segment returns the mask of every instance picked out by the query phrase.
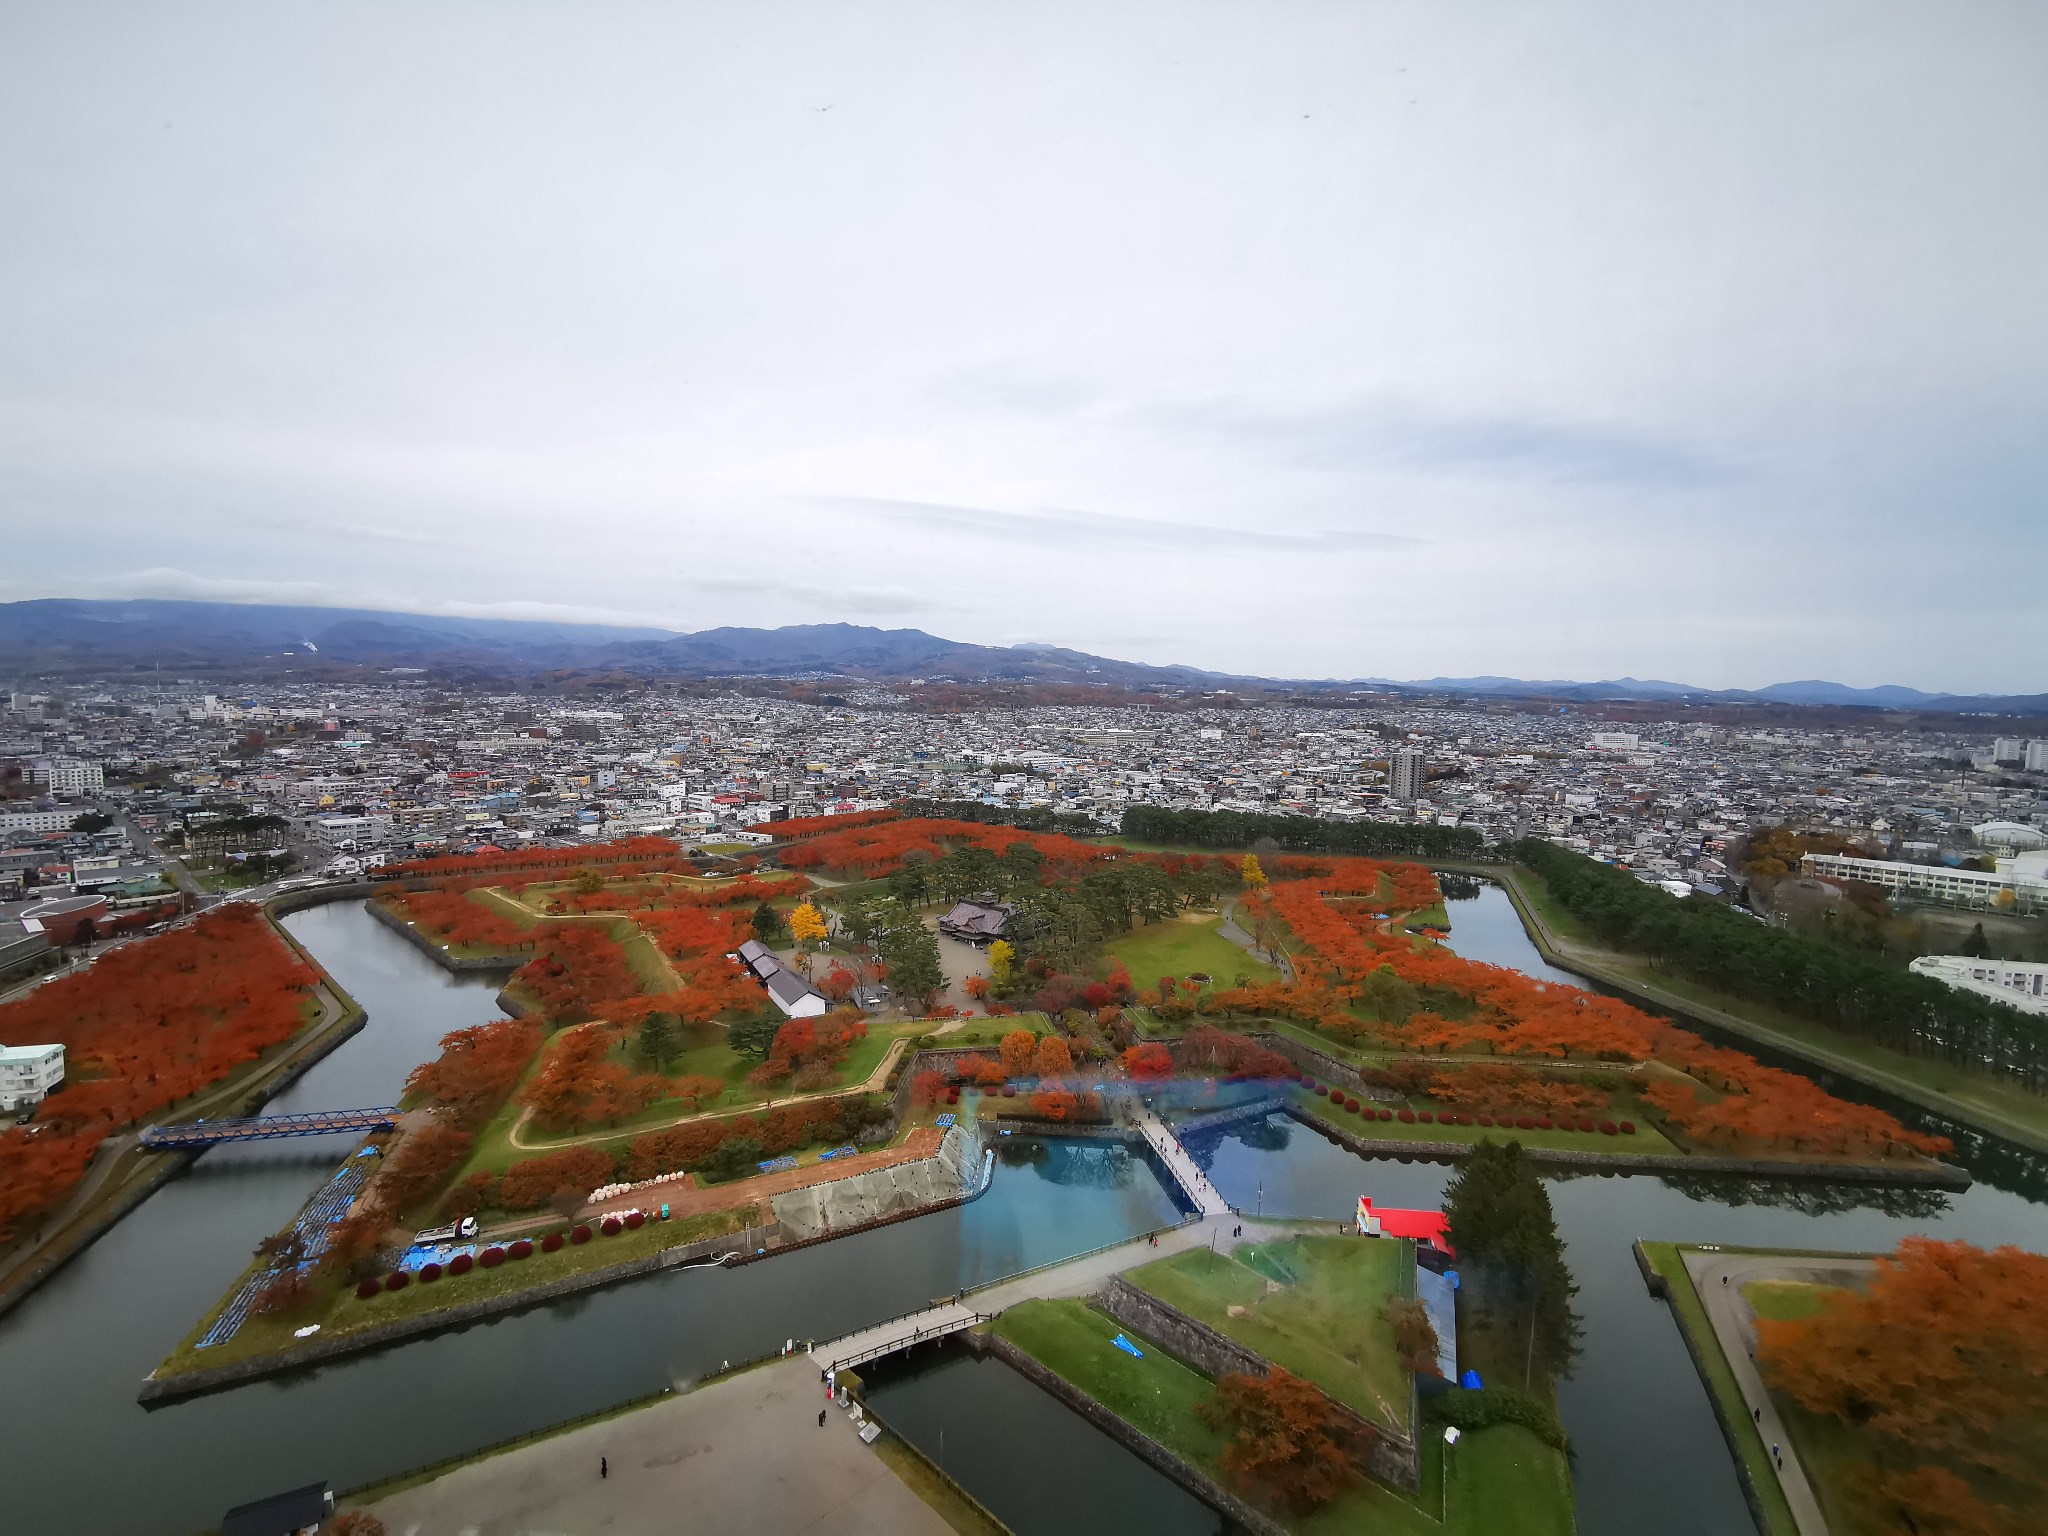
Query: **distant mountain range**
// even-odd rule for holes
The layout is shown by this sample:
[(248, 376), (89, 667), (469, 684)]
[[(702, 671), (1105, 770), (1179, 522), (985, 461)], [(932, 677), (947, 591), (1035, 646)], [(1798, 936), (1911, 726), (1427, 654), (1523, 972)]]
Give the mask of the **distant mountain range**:
[(103, 676), (157, 668), (238, 676), (414, 668), (446, 680), (603, 673), (651, 679), (847, 677), (862, 680), (950, 679), (964, 682), (1103, 683), (1125, 686), (1335, 692), (1358, 690), (1584, 701), (1655, 701), (1863, 707), (1887, 710), (2048, 714), (2048, 694), (2009, 696), (1936, 694), (1894, 685), (1860, 689), (1821, 680), (1786, 682), (1755, 690), (1718, 690), (1659, 680), (1534, 680), (1492, 676), (1424, 679), (1271, 679), (1127, 662), (1044, 644), (992, 647), (945, 639), (916, 630), (825, 623), (766, 629), (728, 627), (695, 632), (553, 622), (455, 618), (381, 611), (144, 599), (125, 601), (46, 599), (0, 604), (0, 677)]

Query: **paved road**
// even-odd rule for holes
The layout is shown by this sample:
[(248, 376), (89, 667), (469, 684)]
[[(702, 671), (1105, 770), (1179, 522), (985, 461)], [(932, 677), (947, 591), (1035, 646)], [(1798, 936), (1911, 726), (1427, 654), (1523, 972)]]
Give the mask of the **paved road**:
[[(610, 1536), (663, 1536), (693, 1530), (790, 1536), (812, 1532), (841, 1536), (950, 1536), (951, 1528), (859, 1440), (853, 1422), (836, 1408), (818, 1425), (825, 1396), (815, 1360), (800, 1354), (638, 1411), (496, 1455), (370, 1505), (392, 1536), (531, 1536), (600, 1531)], [(599, 1478), (600, 1456), (609, 1459), (609, 1477)]]
[(1791, 1256), (1711, 1252), (1682, 1249), (1683, 1260), (1766, 1447), (1777, 1444), (1784, 1450), (1778, 1478), (1801, 1536), (1827, 1536), (1828, 1528), (1818, 1499), (1792, 1447), (1792, 1441), (1766, 1389), (1755, 1358), (1754, 1313), (1741, 1289), (1755, 1281), (1780, 1280), (1839, 1286), (1862, 1283), (1874, 1269), (1874, 1262), (1866, 1259), (1804, 1259)]

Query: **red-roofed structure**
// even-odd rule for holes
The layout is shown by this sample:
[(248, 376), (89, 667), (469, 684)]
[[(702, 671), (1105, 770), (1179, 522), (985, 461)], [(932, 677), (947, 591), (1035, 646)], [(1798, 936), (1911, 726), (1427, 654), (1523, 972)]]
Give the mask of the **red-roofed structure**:
[(1440, 1211), (1393, 1208), (1376, 1208), (1370, 1196), (1360, 1196), (1357, 1209), (1358, 1230), (1364, 1235), (1408, 1238), (1433, 1247), (1452, 1258), (1457, 1257), (1448, 1237), (1448, 1218)]

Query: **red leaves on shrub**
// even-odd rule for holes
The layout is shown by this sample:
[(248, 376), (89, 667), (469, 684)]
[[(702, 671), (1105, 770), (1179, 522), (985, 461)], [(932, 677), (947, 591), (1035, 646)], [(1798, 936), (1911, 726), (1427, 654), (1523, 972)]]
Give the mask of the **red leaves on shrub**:
[(1526, 1130), (1535, 1129), (1534, 1117), (1527, 1115), (1516, 1116), (1514, 1121), (1516, 1128)]
[(1417, 1112), (1416, 1118), (1420, 1123), (1433, 1123), (1434, 1117), (1432, 1112), (1427, 1110)]
[(602, 1234), (608, 1236), (616, 1235), (623, 1229), (622, 1224), (618, 1217), (608, 1215), (601, 1221), (599, 1229)]
[(469, 1272), (474, 1267), (474, 1260), (472, 1255), (468, 1253), (462, 1253), (455, 1256), (450, 1262), (447, 1268), (447, 1273), (452, 1276), (460, 1276)]
[(1489, 1114), (1480, 1114), (1478, 1117), (1478, 1125), (1482, 1127), (1492, 1127), (1495, 1123), (1494, 1117)]
[(1381, 1109), (1376, 1112), (1376, 1118), (1381, 1121), (1386, 1121), (1391, 1122), (1394, 1118), (1394, 1112), (1387, 1109)]
[(578, 1224), (570, 1234), (569, 1241), (574, 1244), (583, 1244), (589, 1242), (592, 1237), (592, 1230), (588, 1225)]
[(1537, 1119), (1536, 1128), (1547, 1130), (1554, 1129), (1554, 1122), (1548, 1117), (1541, 1117)]
[(479, 1257), (479, 1262), (483, 1268), (496, 1268), (505, 1261), (505, 1253), (503, 1248), (494, 1245), (485, 1249)]
[(386, 1292), (396, 1292), (405, 1288), (410, 1282), (410, 1276), (405, 1270), (393, 1271), (385, 1280), (384, 1285)]
[(1601, 1134), (1611, 1136), (1617, 1134), (1618, 1129), (1614, 1121), (1608, 1120), (1599, 1121), (1598, 1129)]
[(1001, 1089), (1001, 1095), (1006, 1098), (1014, 1098), (1017, 1094), (1017, 1089), (1015, 1084), (1006, 1082)]
[(1315, 1083), (1314, 1088), (1315, 1094), (1320, 1097), (1328, 1097), (1331, 1091), (1327, 1085), (1320, 1083)]
[(1345, 1102), (1345, 1108), (1348, 1113), (1356, 1114), (1359, 1113), (1362, 1107), (1360, 1101), (1354, 1098), (1348, 1098)]
[(1628, 1135), (1632, 1135), (1636, 1134), (1636, 1128), (1633, 1122), (1624, 1120), (1620, 1122), (1618, 1128), (1621, 1134)]
[(422, 1266), (418, 1273), (418, 1277), (422, 1283), (433, 1283), (442, 1277), (442, 1266), (437, 1262), (430, 1261)]
[(544, 1236), (541, 1243), (542, 1252), (551, 1253), (559, 1251), (564, 1246), (564, 1234), (558, 1231), (551, 1231)]
[(534, 1246), (530, 1240), (522, 1238), (509, 1245), (506, 1256), (514, 1260), (522, 1260), (530, 1257), (534, 1250)]
[(628, 1229), (639, 1230), (645, 1223), (645, 1215), (641, 1211), (635, 1210), (626, 1214), (623, 1222)]
[(358, 1283), (355, 1294), (361, 1299), (368, 1299), (381, 1293), (382, 1287), (381, 1282), (374, 1278), (366, 1278)]
[(1404, 1107), (1398, 1111), (1397, 1117), (1399, 1121), (1405, 1124), (1416, 1123), (1416, 1114), (1412, 1109)]

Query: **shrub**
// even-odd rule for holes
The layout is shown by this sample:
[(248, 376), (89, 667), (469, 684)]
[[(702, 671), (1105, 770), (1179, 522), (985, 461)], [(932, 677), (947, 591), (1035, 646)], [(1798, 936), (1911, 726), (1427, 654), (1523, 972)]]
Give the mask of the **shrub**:
[(601, 1221), (599, 1229), (602, 1234), (606, 1236), (618, 1235), (623, 1229), (623, 1224), (617, 1216), (608, 1215)]
[(1555, 1448), (1564, 1449), (1569, 1441), (1556, 1413), (1510, 1387), (1495, 1386), (1477, 1390), (1455, 1389), (1445, 1391), (1425, 1400), (1424, 1411), (1429, 1419), (1471, 1431), (1503, 1423), (1518, 1423)]
[(1590, 1133), (1596, 1131), (1596, 1124), (1591, 1118), (1581, 1117), (1576, 1122), (1576, 1129), (1583, 1133)]
[(359, 1282), (356, 1288), (356, 1295), (361, 1299), (368, 1299), (381, 1293), (383, 1284), (376, 1278), (365, 1278)]
[(1534, 1117), (1527, 1115), (1516, 1116), (1514, 1122), (1516, 1128), (1527, 1130), (1534, 1129)]
[(1346, 1100), (1345, 1108), (1348, 1113), (1356, 1114), (1360, 1113), (1362, 1107), (1360, 1101), (1354, 1098)]
[(422, 1266), (418, 1273), (419, 1280), (423, 1283), (433, 1283), (442, 1277), (442, 1266), (437, 1262), (430, 1261)]
[(458, 1277), (467, 1273), (474, 1267), (474, 1257), (468, 1253), (463, 1253), (455, 1256), (450, 1262), (447, 1268), (448, 1275)]
[(1552, 1119), (1546, 1116), (1537, 1119), (1536, 1128), (1540, 1129), (1549, 1130), (1554, 1128), (1554, 1123)]
[(1391, 1122), (1394, 1118), (1394, 1112), (1383, 1108), (1376, 1111), (1376, 1119), (1385, 1122)]
[(1416, 1120), (1416, 1113), (1411, 1109), (1404, 1107), (1398, 1111), (1397, 1117), (1400, 1122), (1406, 1124), (1413, 1124)]
[(505, 1250), (501, 1247), (494, 1245), (483, 1250), (479, 1257), (479, 1262), (485, 1269), (492, 1269), (500, 1266), (505, 1260)]
[(1017, 1089), (1015, 1084), (1011, 1083), (1005, 1083), (1001, 1089), (1001, 1096), (1007, 1098), (1014, 1098), (1017, 1094)]
[(1636, 1134), (1636, 1127), (1632, 1121), (1625, 1120), (1620, 1122), (1618, 1128), (1621, 1134), (1628, 1135), (1632, 1135)]
[(1618, 1129), (1614, 1121), (1608, 1120), (1601, 1120), (1598, 1125), (1599, 1134), (1610, 1136), (1617, 1134)]
[(1477, 1118), (1479, 1127), (1492, 1127), (1495, 1123), (1493, 1115), (1481, 1113)]
[(551, 1253), (559, 1251), (564, 1245), (564, 1234), (559, 1231), (551, 1231), (544, 1236), (541, 1243), (542, 1252)]
[(1416, 1117), (1419, 1122), (1427, 1124), (1434, 1122), (1434, 1116), (1432, 1112), (1427, 1110), (1418, 1111)]
[(635, 1210), (625, 1214), (624, 1223), (628, 1229), (637, 1230), (645, 1225), (645, 1215), (641, 1211)]
[(531, 1256), (534, 1251), (534, 1245), (529, 1239), (521, 1238), (512, 1243), (507, 1249), (507, 1256), (514, 1260), (522, 1260)]
[(579, 1224), (570, 1232), (569, 1241), (574, 1244), (583, 1244), (589, 1242), (592, 1237), (592, 1229), (586, 1224)]
[(1315, 1083), (1314, 1088), (1315, 1094), (1320, 1097), (1329, 1097), (1330, 1091), (1327, 1085), (1320, 1083)]
[(404, 1289), (410, 1282), (410, 1275), (405, 1270), (397, 1270), (388, 1275), (384, 1282), (385, 1291), (394, 1293)]

